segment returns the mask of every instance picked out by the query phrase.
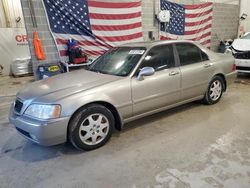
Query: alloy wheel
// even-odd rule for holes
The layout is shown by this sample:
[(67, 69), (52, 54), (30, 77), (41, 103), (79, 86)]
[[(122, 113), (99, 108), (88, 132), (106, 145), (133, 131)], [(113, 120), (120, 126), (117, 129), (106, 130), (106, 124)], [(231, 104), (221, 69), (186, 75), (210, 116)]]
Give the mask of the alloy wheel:
[(219, 80), (215, 80), (211, 85), (210, 88), (209, 95), (211, 99), (211, 100), (215, 101), (219, 99), (221, 95), (222, 91), (222, 85), (220, 81)]
[(109, 127), (109, 122), (106, 116), (102, 114), (98, 113), (94, 114), (92, 114), (86, 117), (82, 122), (79, 128), (79, 136), (82, 142), (87, 145), (95, 145), (103, 141), (107, 135), (109, 131), (110, 125)]

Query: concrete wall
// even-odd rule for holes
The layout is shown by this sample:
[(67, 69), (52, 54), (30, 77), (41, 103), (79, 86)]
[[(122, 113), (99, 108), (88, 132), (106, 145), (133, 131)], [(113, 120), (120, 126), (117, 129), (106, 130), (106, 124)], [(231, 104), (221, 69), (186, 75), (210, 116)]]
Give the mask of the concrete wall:
[[(41, 0), (33, 0), (38, 25), (37, 29), (33, 27), (28, 6), (28, 0), (21, 0), (27, 32), (28, 34), (31, 54), (34, 67), (34, 70), (36, 70), (38, 63), (49, 63), (58, 62), (59, 60), (58, 54), (52, 37), (49, 31), (48, 24), (45, 16), (45, 12), (43, 8)], [(238, 13), (238, 5), (222, 4), (214, 3), (214, 16), (212, 30), (212, 49), (216, 51), (220, 39), (231, 38), (236, 36), (238, 24), (237, 25)], [(156, 0), (155, 12), (154, 9), (154, 1), (150, 0), (142, 0), (142, 20), (143, 28), (144, 40), (149, 40), (148, 35), (148, 31), (153, 31), (154, 38), (158, 40), (158, 24), (154, 22), (154, 12), (159, 13), (159, 2), (160, 1)], [(33, 33), (34, 31), (38, 31), (39, 35), (42, 40), (45, 51), (47, 57), (46, 61), (37, 61), (34, 55), (34, 51), (32, 43)], [(199, 3), (199, 0), (172, 0), (173, 2), (186, 4)], [(134, 1), (132, 0), (121, 0), (124, 1)], [(115, 1), (122, 1), (120, 0), (112, 0)]]
[(224, 4), (220, 4), (216, 3), (214, 6), (213, 13), (212, 32), (212, 44), (211, 48), (212, 50), (216, 50), (218, 46), (220, 40), (228, 39), (232, 38), (231, 39), (237, 38), (238, 27), (239, 21), (239, 9), (238, 5)]
[(241, 4), (240, 15), (242, 15), (244, 13), (248, 15), (246, 19), (247, 20), (242, 21), (241, 24), (243, 26), (244, 30), (244, 32), (250, 32), (250, 11), (249, 4), (249, 0), (241, 0)]

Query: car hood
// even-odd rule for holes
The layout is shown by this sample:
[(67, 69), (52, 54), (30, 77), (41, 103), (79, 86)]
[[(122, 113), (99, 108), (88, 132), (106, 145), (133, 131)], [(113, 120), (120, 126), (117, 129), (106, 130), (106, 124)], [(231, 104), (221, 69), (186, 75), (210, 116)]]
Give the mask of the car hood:
[(235, 50), (242, 51), (250, 51), (250, 39), (235, 39), (233, 43), (232, 42), (232, 46)]
[(39, 102), (44, 102), (49, 103), (54, 102), (60, 99), (70, 95), (88, 90), (117, 80), (122, 79), (120, 77), (104, 74), (83, 70), (62, 74), (42, 80), (34, 82), (23, 89), (16, 96), (22, 100), (27, 100)]

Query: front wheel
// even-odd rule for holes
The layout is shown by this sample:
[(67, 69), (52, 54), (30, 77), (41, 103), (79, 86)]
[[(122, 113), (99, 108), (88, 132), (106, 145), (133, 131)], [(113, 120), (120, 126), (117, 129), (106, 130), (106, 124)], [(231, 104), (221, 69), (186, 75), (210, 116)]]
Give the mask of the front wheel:
[(94, 105), (87, 106), (78, 112), (76, 114), (71, 121), (69, 127), (69, 138), (71, 142), (77, 149), (84, 150), (92, 150), (102, 146), (109, 140), (112, 134), (114, 126), (115, 121), (113, 115), (110, 111), (110, 110), (105, 107), (101, 105), (96, 104), (92, 104)]
[(224, 84), (223, 79), (219, 76), (215, 76), (211, 81), (209, 84), (208, 88), (206, 92), (203, 100), (205, 104), (207, 104), (211, 105), (216, 103), (220, 100), (223, 93)]

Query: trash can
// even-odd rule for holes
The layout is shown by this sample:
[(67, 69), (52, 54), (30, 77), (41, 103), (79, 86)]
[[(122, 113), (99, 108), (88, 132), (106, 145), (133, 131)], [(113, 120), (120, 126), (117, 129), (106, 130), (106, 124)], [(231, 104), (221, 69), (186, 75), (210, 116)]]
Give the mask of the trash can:
[(38, 79), (40, 80), (46, 78), (51, 77), (55, 75), (61, 74), (63, 72), (61, 67), (60, 64), (56, 63), (52, 63), (48, 64), (40, 64), (38, 67), (37, 71)]

